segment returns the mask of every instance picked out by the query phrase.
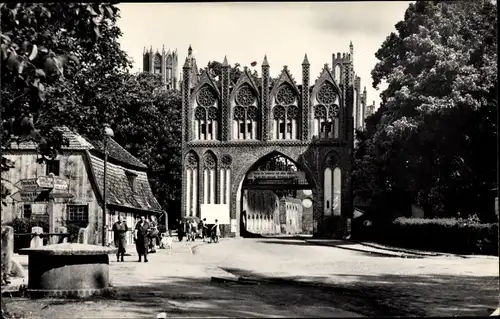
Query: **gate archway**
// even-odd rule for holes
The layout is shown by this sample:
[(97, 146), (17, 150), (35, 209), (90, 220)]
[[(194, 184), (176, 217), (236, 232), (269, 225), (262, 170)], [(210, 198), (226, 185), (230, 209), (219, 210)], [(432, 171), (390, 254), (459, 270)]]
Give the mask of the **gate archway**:
[(303, 205), (303, 200), (309, 200), (312, 204), (313, 183), (309, 182), (310, 177), (301, 169), (297, 163), (285, 155), (278, 152), (273, 152), (266, 155), (253, 164), (243, 179), (237, 201), (240, 208), (240, 227), (242, 236), (252, 237), (256, 235), (299, 234), (312, 230), (313, 220), (313, 210), (312, 205)]

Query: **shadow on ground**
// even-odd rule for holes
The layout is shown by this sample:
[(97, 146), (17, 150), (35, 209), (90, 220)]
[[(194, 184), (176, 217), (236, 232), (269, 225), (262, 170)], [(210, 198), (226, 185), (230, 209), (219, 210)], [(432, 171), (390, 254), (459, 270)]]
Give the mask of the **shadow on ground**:
[(326, 302), (334, 302), (333, 306), (362, 314), (366, 316), (489, 316), (497, 307), (499, 294), (498, 277), (488, 276), (483, 277), (469, 276), (455, 276), (435, 274), (418, 276), (390, 275), (373, 276), (367, 275), (332, 274), (334, 276), (344, 278), (337, 284), (318, 284), (332, 278), (330, 277), (288, 277), (274, 278), (240, 269), (230, 268), (221, 268), (224, 270), (237, 276), (262, 281), (282, 287), (289, 285), (299, 285), (313, 290), (309, 292), (306, 288), (303, 293), (313, 293), (318, 300), (322, 299)]
[[(495, 309), (498, 302), (498, 277), (451, 276), (437, 275), (413, 276), (392, 275), (374, 276), (360, 276), (333, 274), (329, 277), (283, 277), (278, 279), (235, 268), (222, 269), (237, 276), (252, 279), (241, 282), (214, 282), (207, 278), (162, 277), (152, 282), (129, 283), (120, 285), (112, 295), (83, 301), (75, 300), (58, 300), (50, 299), (31, 301), (25, 298), (6, 298), (5, 302), (10, 312), (25, 314), (30, 312), (36, 314), (33, 318), (62, 318), (72, 314), (72, 318), (108, 318), (119, 317), (126, 318), (151, 317), (164, 310), (171, 317), (187, 316), (204, 317), (222, 316), (233, 317), (320, 317), (349, 316), (349, 312), (368, 316), (489, 316)], [(335, 282), (334, 284), (317, 284), (326, 281)]]

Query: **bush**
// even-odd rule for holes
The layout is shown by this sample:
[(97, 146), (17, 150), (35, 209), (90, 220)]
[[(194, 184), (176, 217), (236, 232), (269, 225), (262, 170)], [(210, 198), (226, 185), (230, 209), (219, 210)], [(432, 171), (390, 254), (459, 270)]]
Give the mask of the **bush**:
[(455, 218), (422, 219), (416, 218), (407, 218), (399, 217), (391, 223), (377, 226), (376, 234), (373, 239), (386, 244), (401, 247), (459, 254), (471, 254), (494, 255), (498, 256), (498, 224), (494, 223), (480, 223), (477, 218), (471, 217), (467, 219)]
[(67, 239), (68, 244), (69, 243), (78, 243), (78, 240), (79, 230), (81, 227), (81, 225), (75, 224), (66, 224), (68, 236)]

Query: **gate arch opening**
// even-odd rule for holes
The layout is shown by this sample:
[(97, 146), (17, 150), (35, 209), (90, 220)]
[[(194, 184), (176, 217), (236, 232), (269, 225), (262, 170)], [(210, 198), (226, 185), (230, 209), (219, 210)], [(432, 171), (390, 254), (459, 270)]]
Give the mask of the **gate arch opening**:
[(264, 156), (251, 166), (242, 181), (237, 198), (240, 208), (240, 235), (244, 237), (254, 237), (264, 235), (295, 235), (308, 233), (313, 234), (313, 205), (304, 205), (304, 201), (314, 201), (312, 197), (314, 186), (308, 174), (293, 160), (280, 152), (273, 152)]

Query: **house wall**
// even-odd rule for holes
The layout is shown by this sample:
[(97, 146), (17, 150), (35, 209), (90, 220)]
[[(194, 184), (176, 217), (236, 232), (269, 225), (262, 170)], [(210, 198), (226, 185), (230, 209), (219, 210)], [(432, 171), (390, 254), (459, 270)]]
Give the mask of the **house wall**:
[[(53, 221), (53, 225), (54, 229), (60, 226), (65, 226), (68, 218), (68, 205), (88, 205), (88, 238), (90, 244), (100, 243), (101, 240), (99, 235), (102, 223), (102, 210), (94, 193), (88, 172), (90, 168), (86, 163), (84, 159), (85, 153), (80, 151), (66, 151), (56, 157), (60, 162), (59, 176), (67, 179), (69, 185), (68, 191), (73, 197), (69, 199), (63, 198), (58, 198), (44, 202), (31, 203), (29, 202), (19, 202), (13, 201), (9, 195), (6, 199), (7, 206), (2, 207), (2, 222), (9, 222), (17, 217), (22, 218), (24, 203), (32, 206), (32, 216), (35, 218), (44, 216), (46, 218)], [(10, 182), (3, 183), (13, 194), (20, 190), (12, 185), (23, 179), (36, 178), (40, 176), (46, 176), (46, 163), (41, 164), (36, 162), (38, 156), (35, 151), (14, 151), (3, 155), (14, 163), (14, 167), (8, 171), (2, 173), (2, 178)]]
[(276, 196), (276, 205), (274, 210), (272, 214), (268, 214), (264, 212), (256, 211), (249, 208), (247, 202), (247, 191), (243, 191), (243, 211), (246, 211), (246, 230), (252, 233), (259, 234), (275, 234), (280, 233), (279, 222), (279, 210), (278, 199)]
[(282, 218), (281, 219), (281, 233), (290, 234), (298, 234), (302, 233), (302, 219), (303, 207), (300, 199), (288, 197), (280, 201), (280, 205), (284, 208), (281, 209)]

